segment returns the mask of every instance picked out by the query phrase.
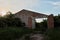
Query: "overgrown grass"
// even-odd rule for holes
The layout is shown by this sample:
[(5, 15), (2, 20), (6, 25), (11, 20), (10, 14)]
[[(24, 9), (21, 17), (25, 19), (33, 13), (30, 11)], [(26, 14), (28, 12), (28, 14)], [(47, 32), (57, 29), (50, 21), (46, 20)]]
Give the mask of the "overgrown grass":
[[(0, 40), (15, 40), (21, 38), (23, 35), (33, 33), (35, 31), (41, 31), (39, 30), (35, 30), (29, 29), (22, 27), (8, 27), (6, 28), (0, 28)], [(60, 40), (60, 28), (53, 28), (55, 29), (51, 29), (47, 30), (44, 34), (49, 38), (46, 40)]]
[(47, 37), (48, 35), (48, 40), (60, 40), (60, 28), (56, 28), (52, 29), (49, 29), (46, 33)]
[(15, 40), (21, 38), (23, 35), (28, 34), (31, 32), (29, 29), (24, 28), (20, 27), (21, 28), (13, 27), (9, 27), (7, 28), (0, 28), (0, 40)]

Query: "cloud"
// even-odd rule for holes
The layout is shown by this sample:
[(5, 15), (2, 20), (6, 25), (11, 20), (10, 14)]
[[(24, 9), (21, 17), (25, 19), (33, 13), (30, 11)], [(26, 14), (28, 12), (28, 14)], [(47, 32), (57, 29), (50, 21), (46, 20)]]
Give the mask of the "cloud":
[(53, 2), (55, 1), (42, 1), (42, 3), (48, 4), (53, 6), (56, 7), (60, 7), (60, 1), (55, 2), (57, 1)]
[(31, 7), (35, 6), (38, 2), (40, 0), (0, 0), (0, 9), (7, 9), (8, 11), (8, 9), (12, 11), (13, 12), (15, 12), (24, 8)]
[(53, 2), (49, 3), (51, 4), (55, 7), (53, 8), (60, 8), (60, 1), (58, 2)]
[(56, 6), (60, 6), (60, 2), (53, 2), (52, 4)]

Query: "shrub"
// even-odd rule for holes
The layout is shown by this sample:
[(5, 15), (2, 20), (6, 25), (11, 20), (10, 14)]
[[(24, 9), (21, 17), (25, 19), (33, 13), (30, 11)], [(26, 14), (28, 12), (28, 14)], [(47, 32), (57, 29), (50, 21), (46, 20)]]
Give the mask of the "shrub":
[(26, 34), (28, 34), (32, 32), (28, 29), (20, 27), (21, 28), (13, 27), (9, 27), (7, 28), (0, 28), (0, 40), (15, 40), (20, 38)]
[(46, 31), (47, 27), (47, 20), (42, 20), (44, 21), (40, 23), (36, 23), (36, 27), (35, 30), (42, 31), (44, 31), (42, 32)]
[(51, 29), (46, 32), (47, 37), (48, 35), (48, 40), (60, 40), (60, 28), (54, 28), (56, 29)]
[(14, 14), (9, 14), (11, 15), (7, 15), (6, 17), (0, 17), (0, 27), (10, 27), (8, 26), (12, 27), (10, 26), (15, 27), (21, 27), (25, 26), (21, 21), (19, 18), (16, 18), (12, 15)]

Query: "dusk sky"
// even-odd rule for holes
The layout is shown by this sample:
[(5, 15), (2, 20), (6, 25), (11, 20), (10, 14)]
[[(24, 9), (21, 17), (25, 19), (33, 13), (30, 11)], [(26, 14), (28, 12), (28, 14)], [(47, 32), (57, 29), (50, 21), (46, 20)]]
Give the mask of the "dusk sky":
[(6, 11), (10, 11), (14, 13), (19, 11), (23, 9), (31, 10), (37, 12), (45, 14), (54, 14), (55, 15), (60, 14), (60, 0), (0, 0), (0, 12), (5, 10)]

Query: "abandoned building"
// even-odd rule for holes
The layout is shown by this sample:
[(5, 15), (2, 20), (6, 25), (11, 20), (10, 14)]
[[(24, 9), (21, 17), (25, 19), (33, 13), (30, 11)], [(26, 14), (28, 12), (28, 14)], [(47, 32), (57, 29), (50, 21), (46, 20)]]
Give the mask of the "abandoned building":
[(47, 15), (40, 13), (35, 12), (23, 9), (24, 10), (18, 11), (20, 12), (15, 13), (15, 17), (20, 18), (22, 22), (24, 22), (26, 26), (25, 27), (31, 28), (35, 28), (35, 18), (47, 18), (48, 22), (47, 20), (48, 28), (54, 28), (54, 21), (52, 13), (51, 15)]

